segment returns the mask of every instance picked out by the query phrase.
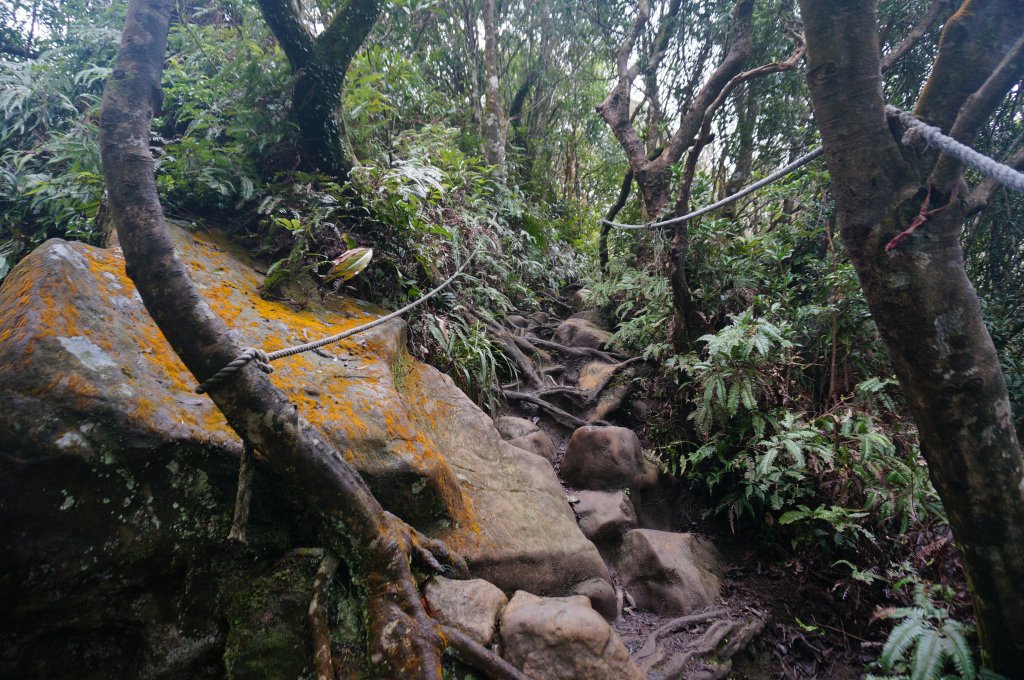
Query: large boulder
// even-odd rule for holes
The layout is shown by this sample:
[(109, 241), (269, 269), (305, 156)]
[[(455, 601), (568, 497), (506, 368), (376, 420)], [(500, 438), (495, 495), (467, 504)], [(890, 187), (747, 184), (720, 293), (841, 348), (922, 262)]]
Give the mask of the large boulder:
[(571, 347), (577, 347), (597, 349), (604, 349), (611, 343), (612, 333), (602, 329), (586, 319), (573, 317), (563, 321), (556, 330), (553, 336), (555, 342)]
[(644, 677), (631, 659), (625, 646), (601, 615), (591, 608), (589, 598), (582, 596), (542, 598), (521, 591), (516, 593), (503, 612), (500, 621), (500, 633), (504, 657), (533, 680), (639, 680)]
[(622, 584), (633, 597), (640, 608), (671, 616), (685, 615), (704, 608), (713, 603), (719, 595), (721, 574), (716, 551), (710, 542), (689, 533), (674, 533), (643, 529), (634, 529), (625, 535), (618, 551), (615, 567)]
[(492, 584), (481, 579), (455, 580), (435, 576), (426, 583), (424, 590), (424, 597), (431, 615), (441, 623), (458, 628), (478, 643), (484, 646), (490, 645), (494, 640), (498, 616), (509, 601), (502, 591)]
[[(18, 671), (30, 657), (43, 664), (56, 648), (70, 650), (63, 667), (75, 669), (76, 661), (105, 664), (106, 677), (143, 667), (156, 669), (141, 676), (166, 677), (173, 665), (183, 677), (204, 677), (206, 661), (219, 668), (226, 634), (220, 592), (238, 549), (224, 541), (231, 521), (240, 443), (208, 396), (195, 394), (193, 380), (150, 319), (125, 271), (121, 252), (52, 239), (18, 264), (0, 288), (0, 399), (6, 411), (0, 422), (0, 594), (7, 610), (0, 617), (0, 676), (33, 677), (40, 673)], [(394, 321), (329, 348), (335, 360), (309, 353), (278, 361), (271, 379), (361, 473), (386, 508), (462, 553), (476, 574), (511, 592), (519, 587), (552, 594), (568, 593), (580, 581), (609, 574), (594, 546), (582, 536), (549, 462), (504, 443), (489, 419), (443, 374), (414, 360), (405, 349), (404, 324)], [(256, 293), (263, 276), (224, 239), (174, 228), (175, 245), (213, 311), (225, 319), (244, 344), (275, 350), (375, 319), (378, 310), (342, 297), (321, 303), (315, 293), (295, 304), (264, 300)], [(292, 503), (280, 481), (261, 473), (258, 465), (249, 548), (262, 559), (276, 560), (294, 546), (315, 545), (317, 521)]]
[(645, 475), (647, 468), (639, 439), (633, 431), (622, 427), (589, 425), (578, 428), (571, 437), (561, 464), (561, 475), (566, 482), (581, 489), (602, 490), (621, 489), (649, 483)]
[(637, 517), (629, 497), (622, 490), (612, 492), (590, 491), (580, 491), (576, 493), (579, 502), (574, 505), (579, 525), (585, 536), (596, 542), (603, 542), (616, 539), (629, 530), (637, 527)]

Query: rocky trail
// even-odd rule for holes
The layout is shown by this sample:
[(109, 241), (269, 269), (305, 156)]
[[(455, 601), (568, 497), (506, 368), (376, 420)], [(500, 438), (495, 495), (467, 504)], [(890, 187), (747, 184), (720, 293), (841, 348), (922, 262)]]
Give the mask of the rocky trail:
[[(799, 638), (773, 637), (765, 652), (770, 603), (793, 584), (773, 586), (764, 574), (738, 573), (708, 540), (686, 530), (703, 529), (681, 516), (679, 490), (647, 460), (633, 426), (644, 419), (644, 404), (630, 393), (648, 367), (610, 347), (611, 335), (593, 311), (573, 312), (554, 302), (560, 314), (538, 312), (485, 322), (493, 338), (519, 366), (519, 381), (503, 387), (508, 412), (492, 421), (444, 374), (408, 354), (404, 323), (393, 321), (331, 347), (331, 353), (299, 355), (277, 364), (272, 378), (302, 414), (353, 464), (386, 508), (459, 552), (469, 563), (472, 581), (433, 578), (425, 584), (423, 596), (435, 618), (494, 651), (534, 680), (581, 678), (845, 677), (820, 665), (820, 650), (799, 669), (765, 672), (794, 661)], [(245, 543), (230, 539), (242, 444), (155, 328), (125, 272), (120, 250), (52, 240), (23, 260), (0, 287), (0, 394), (7, 416), (0, 420), (0, 591), (0, 678), (296, 678), (312, 674), (313, 644), (306, 620), (324, 556), (317, 515), (297, 506), (287, 489), (257, 459)], [(272, 350), (346, 329), (379, 316), (380, 310), (347, 298), (266, 300), (257, 294), (262, 277), (256, 264), (218, 234), (173, 227), (177, 247), (211, 306), (251, 343)], [(373, 677), (359, 625), (359, 589), (342, 570), (325, 602), (336, 678)]]
[[(659, 477), (659, 469), (645, 457), (636, 433), (614, 423), (634, 421), (644, 405), (631, 400), (635, 380), (649, 370), (639, 358), (623, 356), (612, 346), (612, 336), (596, 310), (574, 311), (563, 303), (564, 316), (541, 311), (505, 317), (503, 327), (487, 324), (491, 337), (515, 359), (520, 375), (518, 382), (502, 386), (508, 412), (494, 421), (497, 429), (510, 444), (546, 458), (555, 469), (582, 531), (598, 548), (612, 578), (612, 588), (599, 579), (578, 589), (609, 620), (631, 655), (642, 678), (722, 678), (731, 674), (734, 656), (743, 653), (764, 628), (767, 614), (743, 603), (733, 606), (720, 596), (723, 574), (716, 549), (706, 538), (673, 529), (679, 524)], [(576, 307), (583, 306), (577, 294)]]

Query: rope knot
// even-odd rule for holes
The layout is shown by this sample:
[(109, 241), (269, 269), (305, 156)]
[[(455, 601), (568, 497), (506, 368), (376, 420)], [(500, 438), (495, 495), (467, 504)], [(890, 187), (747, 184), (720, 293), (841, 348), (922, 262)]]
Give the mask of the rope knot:
[(212, 376), (195, 388), (196, 393), (201, 394), (206, 393), (209, 388), (219, 384), (232, 375), (238, 372), (251, 361), (255, 361), (258, 368), (265, 373), (272, 373), (273, 369), (270, 365), (270, 357), (266, 352), (258, 348), (248, 347), (243, 350), (236, 358)]

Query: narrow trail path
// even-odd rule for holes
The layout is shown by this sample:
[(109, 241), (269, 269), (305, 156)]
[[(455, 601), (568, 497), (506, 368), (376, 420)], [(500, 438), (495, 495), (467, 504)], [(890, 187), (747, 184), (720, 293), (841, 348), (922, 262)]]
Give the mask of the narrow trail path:
[(492, 339), (518, 367), (519, 380), (502, 386), (506, 405), (505, 414), (495, 420), (497, 428), (508, 442), (551, 461), (584, 534), (596, 544), (613, 577), (612, 590), (602, 580), (586, 593), (612, 625), (647, 678), (735, 678), (734, 664), (760, 666), (752, 646), (771, 617), (747, 597), (726, 598), (721, 593), (732, 590), (713, 545), (699, 536), (681, 531), (671, 480), (662, 479), (658, 469), (644, 457), (636, 433), (619, 425), (642, 422), (641, 405), (631, 399), (637, 379), (653, 370), (639, 358), (627, 356), (612, 345), (612, 336), (596, 310), (574, 311), (567, 303), (554, 301), (558, 313), (537, 312), (507, 316), (501, 325), (480, 317)]

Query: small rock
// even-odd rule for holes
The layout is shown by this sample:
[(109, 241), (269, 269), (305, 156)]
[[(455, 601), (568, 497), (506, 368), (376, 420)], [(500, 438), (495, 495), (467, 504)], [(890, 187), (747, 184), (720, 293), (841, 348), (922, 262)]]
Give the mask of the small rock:
[(570, 318), (561, 323), (556, 330), (553, 337), (554, 341), (567, 346), (600, 349), (606, 347), (611, 341), (613, 334), (600, 328), (589, 321), (579, 318)]
[(609, 621), (613, 621), (618, 618), (619, 611), (618, 600), (615, 590), (609, 582), (600, 578), (592, 578), (579, 583), (573, 590), (574, 594), (586, 596), (590, 600), (591, 606)]
[(551, 316), (546, 312), (542, 311), (538, 311), (530, 314), (526, 317), (528, 320), (540, 325), (545, 325), (551, 322)]
[(579, 387), (584, 390), (591, 392), (603, 385), (609, 374), (615, 370), (615, 365), (599, 361), (595, 361), (585, 365), (581, 370), (577, 382)]
[(645, 461), (639, 440), (633, 431), (623, 427), (587, 425), (577, 429), (571, 437), (561, 464), (561, 474), (565, 481), (579, 488), (597, 490), (621, 489), (633, 486), (642, 479), (645, 472)]
[(548, 434), (538, 429), (531, 433), (514, 438), (509, 440), (509, 444), (516, 447), (530, 452), (540, 456), (554, 463), (556, 455), (556, 449), (554, 444)]
[(574, 293), (571, 302), (572, 308), (577, 312), (581, 312), (585, 310), (588, 304), (592, 293), (589, 289), (582, 288)]
[(579, 525), (585, 536), (595, 542), (599, 542), (617, 538), (627, 531), (637, 527), (637, 518), (632, 504), (628, 496), (622, 491), (609, 492), (593, 491), (580, 491), (577, 495), (581, 501), (574, 508), (578, 518)]
[(626, 534), (620, 547), (615, 567), (623, 584), (633, 596), (638, 607), (665, 615), (680, 616), (705, 608), (717, 599), (720, 588), (720, 570), (715, 549), (711, 543), (692, 534), (667, 532), (643, 529), (634, 529)]
[(492, 584), (482, 579), (464, 580), (451, 580), (437, 575), (428, 581), (424, 589), (424, 596), (432, 614), (440, 623), (454, 627), (465, 633), (475, 641), (484, 646), (491, 644), (494, 640), (497, 619), (502, 610), (508, 603), (508, 599), (502, 591)]
[(505, 658), (534, 680), (640, 680), (644, 677), (631, 659), (625, 646), (601, 615), (591, 607), (589, 598), (580, 595), (560, 598), (541, 598), (520, 590), (513, 597), (501, 615), (500, 624), (501, 637)]
[(589, 322), (595, 326), (604, 330), (607, 330), (607, 326), (604, 318), (601, 313), (596, 310), (590, 309), (588, 310), (579, 311), (568, 317), (571, 319), (582, 319)]
[(501, 436), (506, 441), (518, 438), (536, 432), (540, 430), (539, 426), (532, 422), (522, 418), (511, 416), (502, 416), (494, 420), (494, 425)]

